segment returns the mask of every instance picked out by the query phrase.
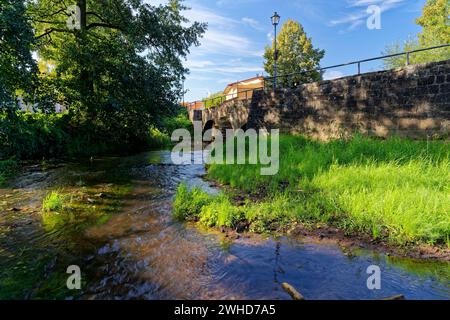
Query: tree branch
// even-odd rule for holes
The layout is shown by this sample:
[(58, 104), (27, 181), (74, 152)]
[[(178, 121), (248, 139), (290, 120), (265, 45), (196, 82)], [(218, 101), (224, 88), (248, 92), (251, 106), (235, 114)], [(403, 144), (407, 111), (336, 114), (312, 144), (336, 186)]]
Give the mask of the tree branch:
[(49, 35), (53, 32), (59, 32), (72, 33), (71, 31), (63, 29), (53, 28), (49, 28), (51, 29), (48, 29), (42, 34), (36, 37), (35, 39), (39, 39), (45, 36)]
[(120, 26), (115, 25), (107, 23), (91, 23), (87, 27), (86, 26), (87, 30), (92, 29), (90, 28), (101, 27), (113, 29), (122, 30)]
[(96, 17), (101, 21), (105, 23), (108, 22), (98, 14), (94, 12), (88, 12), (85, 14), (90, 15), (92, 15)]

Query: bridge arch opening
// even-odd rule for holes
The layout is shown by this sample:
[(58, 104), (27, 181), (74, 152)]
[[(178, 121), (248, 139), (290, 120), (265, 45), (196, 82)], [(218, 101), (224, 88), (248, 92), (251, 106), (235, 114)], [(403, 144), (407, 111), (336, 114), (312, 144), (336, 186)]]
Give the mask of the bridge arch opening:
[(212, 129), (213, 128), (215, 124), (213, 120), (208, 120), (203, 127), (203, 133), (204, 133), (208, 130)]
[(213, 130), (215, 126), (215, 122), (212, 120), (208, 120), (203, 127), (203, 132), (202, 132), (205, 141), (211, 141), (214, 137), (214, 135)]

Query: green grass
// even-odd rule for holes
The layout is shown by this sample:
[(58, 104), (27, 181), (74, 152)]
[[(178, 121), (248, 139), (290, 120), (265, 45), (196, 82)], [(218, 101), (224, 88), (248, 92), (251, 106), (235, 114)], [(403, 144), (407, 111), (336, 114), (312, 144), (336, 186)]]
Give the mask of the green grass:
[[(424, 242), (432, 244), (443, 243), (450, 245), (450, 149), (447, 141), (415, 141), (396, 138), (385, 140), (379, 140), (357, 136), (348, 141), (317, 142), (298, 136), (280, 136), (280, 170), (276, 176), (260, 176), (260, 166), (248, 165), (210, 165), (208, 169), (208, 177), (247, 193), (261, 193), (265, 195), (260, 201), (247, 204), (236, 211), (237, 220), (242, 215), (251, 222), (252, 230), (260, 232), (284, 229), (294, 222), (316, 223), (321, 222), (337, 226), (346, 231), (368, 234), (375, 238), (385, 239), (398, 244)], [(222, 206), (233, 206), (229, 200), (230, 196), (222, 196)], [(202, 205), (200, 209), (195, 208), (196, 215), (201, 214), (204, 210)], [(214, 225), (222, 225), (217, 218)], [(235, 212), (227, 208), (226, 212)], [(189, 215), (194, 216), (192, 210)]]
[(58, 212), (62, 210), (67, 200), (67, 196), (60, 193), (61, 192), (55, 191), (53, 191), (47, 195), (44, 199), (42, 203), (42, 211), (47, 213), (52, 212)]
[[(101, 225), (109, 221), (113, 213), (116, 213), (123, 206), (123, 200), (130, 192), (132, 188), (131, 184), (126, 183), (124, 184), (119, 184), (101, 188), (95, 187), (83, 187), (77, 192), (73, 192), (51, 191), (44, 199), (42, 205), (42, 221), (44, 228), (48, 231), (54, 230), (60, 228), (65, 228), (66, 232), (77, 232), (82, 231), (94, 225)], [(96, 196), (100, 190), (109, 196), (103, 199)], [(89, 197), (90, 201), (86, 201)]]

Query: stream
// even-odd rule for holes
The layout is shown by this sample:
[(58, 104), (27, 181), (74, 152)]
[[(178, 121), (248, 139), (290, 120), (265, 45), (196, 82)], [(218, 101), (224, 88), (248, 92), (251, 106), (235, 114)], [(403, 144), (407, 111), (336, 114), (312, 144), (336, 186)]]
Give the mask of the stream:
[[(0, 299), (273, 299), (291, 299), (280, 285), (285, 281), (297, 288), (307, 299), (378, 299), (402, 293), (408, 299), (450, 299), (450, 262), (424, 261), (387, 256), (376, 252), (361, 249), (349, 256), (334, 244), (311, 243), (300, 238), (241, 235), (238, 239), (229, 239), (225, 234), (190, 223), (181, 223), (172, 219), (172, 202), (178, 184), (183, 181), (192, 186), (199, 186), (211, 193), (220, 192), (201, 179), (206, 170), (203, 165), (171, 165), (170, 151), (153, 151), (132, 156), (104, 158), (88, 161), (28, 166), (8, 187), (0, 188)], [(72, 211), (44, 215), (41, 211), (42, 199), (50, 192), (55, 190), (69, 195), (67, 199), (72, 205)], [(68, 265), (80, 266), (82, 281), (81, 290), (69, 290), (66, 285)], [(365, 271), (372, 264), (381, 268), (381, 290), (368, 290), (366, 283), (369, 276)]]

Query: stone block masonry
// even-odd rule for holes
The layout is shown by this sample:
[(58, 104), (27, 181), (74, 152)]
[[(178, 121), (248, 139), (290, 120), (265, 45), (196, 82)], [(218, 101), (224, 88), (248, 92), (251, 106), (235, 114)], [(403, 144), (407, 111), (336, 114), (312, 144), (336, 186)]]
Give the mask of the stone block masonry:
[(394, 135), (419, 139), (441, 137), (448, 138), (450, 126), (450, 60), (417, 65), (391, 70), (371, 73), (302, 85), (293, 89), (281, 89), (274, 91), (256, 91), (245, 115), (248, 128), (264, 128), (268, 129), (279, 128), (281, 132), (305, 135), (323, 140), (347, 137), (357, 132), (371, 136), (386, 137)]

